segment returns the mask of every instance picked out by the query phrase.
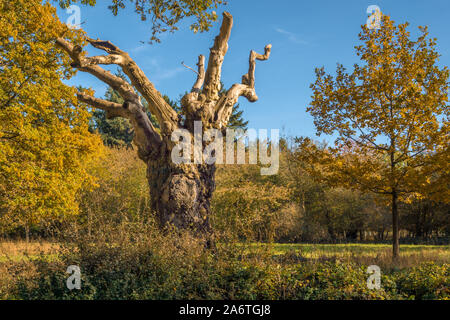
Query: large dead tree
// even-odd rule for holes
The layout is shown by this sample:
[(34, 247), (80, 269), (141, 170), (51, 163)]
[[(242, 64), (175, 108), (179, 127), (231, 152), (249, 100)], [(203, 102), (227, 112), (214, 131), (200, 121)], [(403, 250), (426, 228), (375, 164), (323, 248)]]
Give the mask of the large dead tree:
[[(124, 105), (107, 101), (78, 92), (78, 100), (105, 111), (107, 118), (123, 117), (129, 119), (135, 131), (134, 142), (137, 146), (139, 158), (147, 164), (147, 176), (150, 189), (152, 209), (156, 212), (161, 227), (171, 224), (180, 229), (188, 229), (210, 240), (213, 233), (210, 224), (210, 202), (215, 186), (215, 165), (201, 164), (175, 164), (171, 159), (171, 151), (174, 146), (171, 137), (173, 131), (182, 128), (194, 134), (194, 121), (202, 121), (204, 131), (210, 128), (225, 130), (234, 106), (242, 95), (252, 103), (258, 100), (255, 90), (255, 68), (256, 60), (266, 60), (270, 57), (271, 45), (266, 45), (264, 54), (250, 52), (248, 73), (243, 76), (241, 83), (234, 84), (224, 95), (219, 95), (221, 83), (221, 70), (228, 47), (228, 43), (233, 23), (232, 15), (225, 11), (219, 35), (215, 39), (214, 44), (210, 51), (208, 64), (205, 71), (205, 57), (201, 54), (198, 59), (198, 75), (192, 90), (182, 98), (181, 103), (185, 117), (183, 121), (174, 109), (169, 105), (128, 53), (123, 51), (109, 41), (86, 39), (93, 47), (106, 51), (106, 55), (87, 57), (80, 46), (74, 46), (62, 38), (57, 39), (57, 44), (69, 54), (73, 61), (72, 67), (91, 74), (110, 86), (120, 94), (124, 100)], [(119, 66), (132, 82), (130, 83), (112, 74), (99, 65), (113, 65)], [(160, 127), (160, 133), (153, 126), (141, 101), (141, 96), (147, 101), (149, 110), (156, 118)]]

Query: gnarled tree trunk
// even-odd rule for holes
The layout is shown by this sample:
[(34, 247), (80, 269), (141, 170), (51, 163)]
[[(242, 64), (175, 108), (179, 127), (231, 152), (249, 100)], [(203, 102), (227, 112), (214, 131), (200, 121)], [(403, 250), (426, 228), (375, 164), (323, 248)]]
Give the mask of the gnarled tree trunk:
[[(207, 67), (205, 70), (205, 56), (199, 55), (198, 63), (197, 78), (191, 91), (182, 98), (183, 120), (163, 98), (139, 67), (128, 54), (110, 42), (86, 38), (91, 45), (109, 54), (87, 58), (80, 46), (74, 46), (62, 38), (57, 39), (57, 45), (66, 51), (73, 60), (72, 66), (81, 71), (90, 73), (116, 90), (125, 101), (123, 105), (99, 99), (82, 92), (78, 92), (78, 100), (105, 111), (107, 118), (122, 117), (129, 119), (135, 131), (134, 143), (138, 146), (138, 155), (148, 166), (147, 172), (152, 204), (162, 228), (171, 225), (183, 230), (192, 230), (194, 234), (212, 240), (212, 231), (210, 223), (210, 202), (215, 186), (215, 165), (199, 164), (176, 164), (171, 157), (172, 151), (176, 144), (172, 139), (172, 134), (179, 129), (187, 130), (193, 137), (195, 121), (201, 121), (203, 131), (213, 128), (223, 131), (225, 130), (234, 106), (240, 96), (245, 96), (251, 103), (258, 100), (255, 90), (255, 70), (256, 60), (266, 60), (270, 57), (271, 45), (266, 45), (264, 54), (257, 54), (254, 50), (250, 52), (248, 73), (243, 76), (241, 83), (234, 84), (224, 95), (220, 96), (221, 71), (233, 23), (232, 16), (226, 11), (223, 15), (223, 23), (211, 49)], [(99, 65), (118, 65), (128, 77), (131, 83), (111, 74)], [(159, 133), (153, 126), (141, 102), (141, 96), (147, 101), (149, 110), (156, 118), (160, 128)]]
[[(172, 165), (170, 157), (160, 159), (160, 161), (149, 161), (147, 173), (151, 196), (151, 202), (153, 210), (157, 213), (158, 222), (162, 226), (172, 225), (177, 228), (183, 230), (192, 230), (194, 234), (205, 235), (208, 241), (213, 242), (213, 234), (210, 223), (210, 217), (211, 213), (210, 204), (211, 198), (215, 188), (215, 165), (200, 165), (178, 166)], [(209, 247), (213, 243), (208, 243)]]

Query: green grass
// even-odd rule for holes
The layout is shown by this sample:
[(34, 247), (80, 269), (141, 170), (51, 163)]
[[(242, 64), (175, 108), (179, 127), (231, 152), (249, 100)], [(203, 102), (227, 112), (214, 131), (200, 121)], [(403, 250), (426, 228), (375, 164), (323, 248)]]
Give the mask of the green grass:
[[(352, 253), (356, 254), (365, 253), (379, 253), (392, 250), (392, 246), (387, 244), (273, 244), (274, 254), (282, 254), (292, 250), (299, 251), (306, 254), (312, 254), (318, 252), (325, 254), (330, 253), (334, 254), (339, 253)], [(401, 253), (408, 253), (428, 251), (444, 251), (450, 254), (450, 246), (426, 245), (401, 245), (400, 247)]]
[(314, 262), (319, 261), (334, 260), (346, 263), (354, 262), (360, 265), (377, 265), (383, 268), (389, 269), (396, 268), (408, 268), (420, 265), (425, 262), (434, 262), (439, 264), (446, 263), (450, 263), (450, 246), (424, 245), (400, 245), (400, 256), (397, 262), (393, 264), (392, 257), (392, 246), (385, 244), (272, 244), (271, 251), (274, 256), (283, 257), (289, 256), (306, 261)]
[[(391, 266), (392, 249), (391, 245), (385, 244), (277, 244), (266, 244), (254, 243), (249, 246), (253, 249), (258, 248), (265, 250), (270, 250), (271, 255), (280, 257), (286, 254), (290, 256), (295, 255), (309, 261), (338, 260), (345, 262), (351, 261), (366, 265), (371, 264), (375, 264), (387, 267)], [(27, 261), (44, 257), (48, 260), (55, 260), (58, 256), (58, 245), (50, 242), (34, 242), (28, 243), (21, 241), (0, 242), (0, 263)], [(426, 245), (400, 245), (400, 267), (411, 267), (424, 262), (450, 263), (450, 246)]]

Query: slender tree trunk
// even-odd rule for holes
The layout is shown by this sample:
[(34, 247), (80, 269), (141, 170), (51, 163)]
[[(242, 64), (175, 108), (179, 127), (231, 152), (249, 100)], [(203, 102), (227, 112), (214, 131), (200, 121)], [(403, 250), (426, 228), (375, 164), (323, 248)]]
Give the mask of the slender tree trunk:
[(304, 216), (306, 215), (306, 211), (305, 198), (305, 192), (301, 192), (301, 202), (300, 200), (302, 215)]
[(399, 217), (397, 205), (398, 196), (396, 191), (394, 190), (392, 193), (392, 218), (393, 224), (392, 222), (393, 228), (393, 259), (394, 261), (398, 259), (399, 255)]
[[(396, 187), (396, 177), (395, 173), (396, 173), (395, 149), (396, 142), (394, 137), (393, 139), (393, 133), (391, 133), (390, 155), (391, 173), (390, 178), (392, 187), (392, 191), (391, 193), (392, 197), (392, 201), (391, 205), (392, 209), (392, 220), (393, 236), (392, 234), (393, 242), (393, 254), (392, 258), (393, 262), (397, 262), (399, 255), (399, 220), (397, 204), (398, 199), (398, 195)], [(391, 107), (391, 117), (393, 117), (392, 112), (392, 104)]]
[(336, 235), (334, 228), (333, 229), (331, 218), (330, 218), (328, 209), (325, 210), (325, 215), (327, 223), (327, 227), (328, 233), (331, 239), (332, 243), (336, 243), (337, 238)]
[(29, 243), (30, 241), (30, 227), (28, 221), (25, 226), (25, 231), (26, 243)]
[(90, 206), (87, 210), (87, 219), (88, 221), (87, 220), (88, 233), (89, 239), (91, 236), (91, 209)]

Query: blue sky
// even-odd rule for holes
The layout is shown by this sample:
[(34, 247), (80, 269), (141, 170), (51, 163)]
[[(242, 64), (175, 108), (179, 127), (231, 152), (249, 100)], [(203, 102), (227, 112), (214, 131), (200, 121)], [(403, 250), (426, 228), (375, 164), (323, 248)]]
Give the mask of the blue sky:
[[(358, 44), (358, 32), (369, 16), (366, 12), (369, 5), (378, 5), (384, 13), (390, 15), (397, 23), (410, 22), (410, 31), (415, 36), (419, 25), (429, 25), (430, 36), (438, 38), (438, 49), (441, 54), (440, 65), (450, 66), (450, 0), (430, 0), (426, 1), (412, 0), (347, 0), (343, 1), (329, 0), (229, 0), (229, 4), (217, 10), (220, 17), (223, 10), (229, 11), (234, 17), (234, 26), (229, 44), (229, 50), (223, 66), (223, 80), (227, 88), (236, 82), (240, 82), (241, 76), (248, 71), (248, 56), (251, 49), (262, 53), (265, 45), (269, 43), (273, 45), (270, 61), (256, 63), (256, 90), (260, 100), (252, 104), (241, 98), (240, 103), (250, 128), (263, 129), (281, 129), (284, 134), (315, 137), (315, 130), (312, 118), (306, 111), (311, 95), (310, 85), (314, 80), (314, 68), (324, 66), (329, 73), (334, 71), (338, 62), (349, 68), (359, 61), (354, 52), (354, 46)], [(181, 61), (194, 68), (199, 54), (207, 55), (220, 26), (220, 21), (214, 24), (210, 32), (195, 34), (189, 30), (189, 20), (183, 23), (179, 31), (162, 35), (162, 43), (150, 45), (140, 43), (150, 38), (150, 22), (141, 22), (130, 7), (115, 17), (107, 8), (109, 1), (99, 0), (96, 7), (81, 7), (82, 26), (91, 37), (109, 40), (130, 53), (159, 91), (176, 100), (179, 95), (192, 87), (196, 74), (182, 66)], [(92, 76), (80, 73), (70, 83), (94, 88), (100, 98), (105, 93), (106, 86)], [(60, 20), (66, 21), (70, 15), (59, 9)], [(89, 54), (99, 54), (95, 49), (89, 49)]]

